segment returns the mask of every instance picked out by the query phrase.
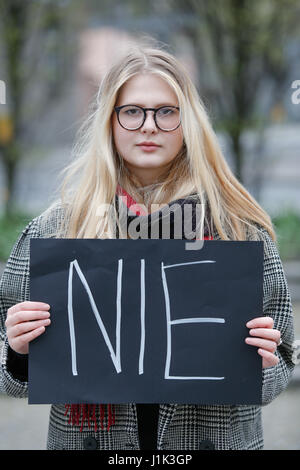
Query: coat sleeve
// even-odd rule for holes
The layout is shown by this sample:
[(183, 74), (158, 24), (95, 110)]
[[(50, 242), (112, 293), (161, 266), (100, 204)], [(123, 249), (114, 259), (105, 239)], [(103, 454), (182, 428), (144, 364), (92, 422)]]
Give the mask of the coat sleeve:
[(265, 405), (269, 403), (279, 395), (287, 386), (292, 375), (294, 365), (292, 361), (294, 334), (294, 325), (291, 300), (286, 278), (282, 264), (276, 245), (269, 235), (267, 231), (262, 229), (261, 232), (264, 243), (264, 277), (263, 288), (264, 292), (263, 309), (264, 315), (272, 317), (274, 321), (274, 328), (278, 329), (281, 333), (282, 344), (277, 349), (276, 354), (279, 359), (279, 363), (275, 366), (269, 368), (263, 369), (262, 394), (262, 404)]
[(9, 346), (6, 333), (5, 322), (8, 309), (18, 303), (29, 300), (29, 277), (30, 255), (30, 239), (39, 237), (38, 225), (37, 219), (33, 219), (22, 232), (14, 246), (8, 260), (0, 282), (0, 333), (1, 345), (0, 358), (1, 362), (0, 367), (0, 392), (10, 396), (23, 398), (27, 396), (28, 390), (28, 382), (17, 373), (17, 368), (15, 372), (11, 369), (10, 364), (17, 364), (12, 360), (12, 352)]

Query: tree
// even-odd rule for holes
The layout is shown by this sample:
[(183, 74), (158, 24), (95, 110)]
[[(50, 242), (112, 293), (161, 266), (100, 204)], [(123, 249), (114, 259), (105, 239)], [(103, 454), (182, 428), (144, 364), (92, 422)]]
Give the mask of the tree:
[[(283, 0), (279, 1), (267, 0), (216, 0), (212, 1), (196, 0), (170, 0), (175, 9), (189, 12), (194, 15), (196, 21), (185, 28), (185, 32), (193, 42), (199, 62), (200, 85), (213, 108), (217, 117), (218, 127), (226, 133), (229, 138), (235, 163), (235, 172), (238, 179), (243, 180), (244, 151), (242, 139), (245, 130), (253, 127), (260, 130), (269, 110), (261, 108), (259, 101), (263, 95), (262, 87), (267, 85), (270, 96), (269, 104), (273, 104), (284, 88), (289, 86), (286, 81), (291, 71), (286, 49), (287, 43), (299, 29), (300, 9), (297, 0)], [(202, 71), (207, 67), (211, 69), (208, 75)]]
[[(0, 157), (2, 161), (6, 179), (6, 183), (4, 211), (7, 216), (13, 211), (13, 193), (16, 168), (23, 155), (22, 141), (27, 127), (26, 121), (32, 122), (33, 115), (24, 116), (25, 112), (23, 102), (27, 92), (27, 87), (30, 80), (34, 80), (37, 65), (40, 59), (45, 52), (43, 48), (45, 44), (45, 32), (52, 30), (58, 30), (61, 26), (61, 19), (60, 2), (36, 0), (0, 0), (0, 45), (3, 52), (2, 64), (4, 64), (4, 70), (8, 99), (8, 113), (0, 119)], [(54, 87), (48, 87), (48, 93), (45, 94), (43, 103), (39, 102), (39, 110), (44, 106)], [(27, 50), (29, 43), (31, 43), (30, 54)], [(36, 108), (34, 112), (38, 113)]]

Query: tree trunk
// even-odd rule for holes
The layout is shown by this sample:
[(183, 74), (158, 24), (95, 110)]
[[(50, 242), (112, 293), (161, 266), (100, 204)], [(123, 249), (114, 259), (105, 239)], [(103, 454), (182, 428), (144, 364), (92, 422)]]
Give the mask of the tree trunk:
[(13, 213), (13, 196), (15, 176), (17, 164), (19, 157), (19, 151), (17, 146), (15, 143), (11, 143), (11, 144), (1, 149), (1, 151), (3, 158), (3, 164), (5, 173), (6, 187), (4, 205), (4, 215), (9, 216)]

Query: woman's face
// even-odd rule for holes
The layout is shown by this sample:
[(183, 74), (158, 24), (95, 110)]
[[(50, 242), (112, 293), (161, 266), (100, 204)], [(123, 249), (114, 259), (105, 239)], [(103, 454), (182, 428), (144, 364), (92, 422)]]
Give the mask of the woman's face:
[[(154, 113), (148, 110), (146, 119), (142, 127), (134, 131), (126, 130), (119, 124), (116, 111), (113, 113), (112, 122), (113, 137), (116, 148), (119, 154), (123, 159), (126, 166), (136, 177), (143, 187), (159, 180), (159, 176), (163, 174), (168, 168), (180, 150), (183, 144), (183, 136), (181, 124), (177, 129), (170, 131), (162, 131), (156, 125), (154, 119)], [(120, 91), (116, 106), (121, 106), (131, 104), (138, 105), (145, 108), (157, 108), (164, 105), (173, 106), (178, 106), (178, 100), (176, 94), (166, 81), (157, 75), (149, 73), (135, 75), (124, 84)], [(140, 147), (142, 142), (151, 142), (157, 145), (154, 149), (147, 147)]]

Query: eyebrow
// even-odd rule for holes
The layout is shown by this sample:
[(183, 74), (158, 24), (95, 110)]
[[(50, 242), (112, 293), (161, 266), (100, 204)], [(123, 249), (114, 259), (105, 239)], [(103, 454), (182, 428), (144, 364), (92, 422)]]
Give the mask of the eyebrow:
[[(164, 103), (159, 103), (150, 107), (157, 108), (165, 106), (173, 106), (178, 107), (178, 104), (172, 104), (169, 102), (162, 102)], [(129, 103), (125, 103), (121, 106), (128, 105), (134, 105), (146, 108), (147, 107), (143, 104), (141, 103), (131, 102)]]

